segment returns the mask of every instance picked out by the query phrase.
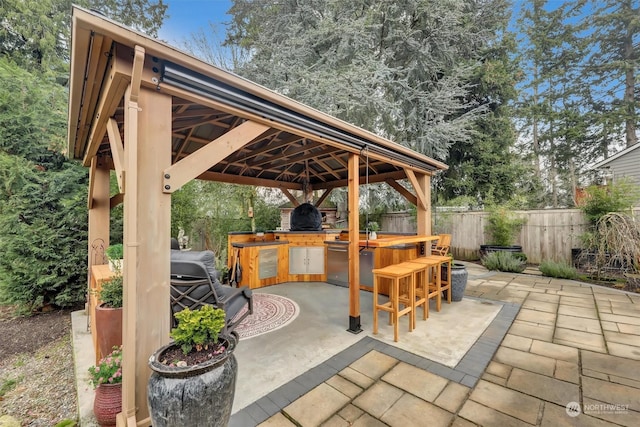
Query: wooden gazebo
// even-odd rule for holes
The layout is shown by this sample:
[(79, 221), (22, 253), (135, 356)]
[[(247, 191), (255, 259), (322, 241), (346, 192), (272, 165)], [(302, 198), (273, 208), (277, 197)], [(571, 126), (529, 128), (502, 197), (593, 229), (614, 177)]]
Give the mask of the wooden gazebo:
[[(207, 64), (168, 45), (88, 10), (73, 8), (68, 136), (70, 157), (80, 160), (90, 169), (89, 198), (89, 243), (99, 238), (108, 244), (110, 208), (124, 202), (124, 312), (123, 411), (118, 418), (118, 426), (150, 425), (146, 398), (146, 386), (150, 371), (147, 366), (148, 357), (160, 346), (169, 342), (170, 209), (171, 194), (192, 179), (199, 179), (278, 188), (295, 204), (299, 204), (290, 190), (301, 190), (308, 196), (315, 190), (324, 190), (317, 205), (335, 188), (349, 187), (349, 236), (358, 236), (358, 188), (367, 178), (370, 183), (386, 182), (417, 207), (418, 234), (430, 234), (430, 176), (446, 165), (383, 138), (308, 107), (235, 75)], [(359, 285), (353, 278), (350, 283), (349, 330), (360, 330)], [(349, 242), (349, 277), (359, 278), (358, 237)], [(116, 171), (120, 192), (110, 196), (109, 179), (111, 169)], [(406, 179), (412, 184), (413, 193), (397, 182)]]

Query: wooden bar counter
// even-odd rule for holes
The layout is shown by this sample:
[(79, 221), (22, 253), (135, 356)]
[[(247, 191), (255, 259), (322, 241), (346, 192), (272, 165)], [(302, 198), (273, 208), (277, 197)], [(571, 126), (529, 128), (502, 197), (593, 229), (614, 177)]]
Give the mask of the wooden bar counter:
[[(327, 281), (329, 262), (327, 249), (329, 245), (348, 245), (350, 238), (349, 233), (344, 230), (324, 230), (319, 232), (309, 231), (271, 231), (259, 234), (248, 232), (234, 232), (228, 234), (228, 265), (231, 278), (239, 264), (241, 273), (238, 284), (256, 288), (287, 282)], [(373, 291), (373, 280), (371, 270), (413, 259), (425, 254), (430, 254), (430, 242), (438, 239), (438, 236), (378, 232), (379, 238), (374, 240), (366, 240), (366, 234), (363, 230), (357, 237), (361, 252), (367, 252), (369, 257), (366, 267), (361, 256), (361, 268), (360, 285), (361, 289)], [(381, 288), (381, 293), (385, 294), (387, 290)]]

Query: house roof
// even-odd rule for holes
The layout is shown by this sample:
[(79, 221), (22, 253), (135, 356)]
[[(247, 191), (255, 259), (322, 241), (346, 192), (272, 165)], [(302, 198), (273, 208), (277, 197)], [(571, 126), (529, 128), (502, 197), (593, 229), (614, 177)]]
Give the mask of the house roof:
[(615, 154), (593, 165), (590, 169), (599, 169), (607, 166), (611, 162), (639, 148), (640, 148), (640, 143), (637, 143), (623, 150), (622, 150)]
[(68, 149), (70, 157), (81, 160), (87, 167), (96, 155), (101, 164), (114, 168), (106, 123), (112, 118), (117, 122), (120, 138), (124, 142), (124, 95), (135, 70), (122, 64), (129, 64), (140, 48), (144, 50), (144, 66), (139, 72), (142, 86), (172, 95), (172, 164), (210, 144), (230, 145), (223, 136), (249, 120), (267, 127), (265, 131), (229, 151), (224, 157), (216, 159), (198, 179), (298, 190), (343, 188), (348, 182), (347, 160), (350, 153), (361, 154), (360, 171), (361, 182), (388, 182), (406, 178), (409, 171), (431, 175), (437, 171), (448, 169), (445, 164), (396, 143), (297, 102), (236, 75), (206, 63), (155, 39), (91, 11), (74, 7), (72, 34), (72, 62), (69, 113)]

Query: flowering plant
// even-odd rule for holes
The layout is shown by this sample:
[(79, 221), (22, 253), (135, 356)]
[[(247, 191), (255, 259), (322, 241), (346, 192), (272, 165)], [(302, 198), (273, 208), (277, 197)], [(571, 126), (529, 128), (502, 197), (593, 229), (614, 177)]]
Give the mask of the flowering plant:
[(111, 353), (100, 360), (98, 364), (89, 368), (90, 379), (89, 380), (93, 386), (95, 388), (102, 384), (117, 384), (122, 382), (122, 346), (116, 347), (115, 345)]

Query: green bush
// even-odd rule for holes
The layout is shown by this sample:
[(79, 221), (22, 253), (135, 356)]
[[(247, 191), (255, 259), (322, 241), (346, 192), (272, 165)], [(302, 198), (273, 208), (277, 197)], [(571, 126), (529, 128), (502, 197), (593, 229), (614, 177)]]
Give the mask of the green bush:
[(511, 211), (503, 207), (499, 207), (491, 209), (488, 221), (484, 231), (488, 233), (490, 241), (489, 245), (504, 246), (509, 246), (513, 244), (517, 234), (525, 223), (524, 218), (519, 218)]
[(525, 263), (526, 264), (528, 260), (528, 258), (526, 254), (522, 252), (514, 252), (512, 253), (515, 258)]
[(108, 281), (103, 284), (97, 296), (100, 301), (108, 308), (121, 308), (123, 305), (123, 276), (118, 272)]
[(209, 305), (205, 305), (196, 310), (191, 310), (187, 307), (174, 315), (178, 322), (178, 326), (171, 331), (171, 336), (181, 348), (184, 354), (189, 353), (194, 346), (199, 350), (213, 344), (217, 343), (220, 331), (224, 328), (225, 322), (225, 314), (224, 310), (215, 308)]
[(640, 199), (640, 186), (635, 184), (627, 178), (621, 178), (606, 186), (600, 186), (594, 185), (590, 186), (585, 189), (586, 197), (583, 205), (580, 207), (585, 214), (590, 223), (595, 226), (600, 219), (605, 215), (612, 212), (622, 212), (630, 210), (634, 203)]
[(556, 278), (573, 279), (577, 278), (577, 270), (573, 267), (567, 264), (567, 263), (551, 261), (544, 261), (539, 265), (539, 269), (544, 276), (552, 277)]
[(513, 253), (505, 251), (496, 251), (488, 254), (482, 259), (482, 263), (488, 270), (496, 270), (506, 272), (510, 272), (521, 273), (526, 268), (526, 263), (516, 257)]
[(119, 243), (117, 244), (109, 245), (105, 252), (107, 256), (110, 260), (116, 260), (123, 259), (124, 254), (123, 249), (123, 244)]

